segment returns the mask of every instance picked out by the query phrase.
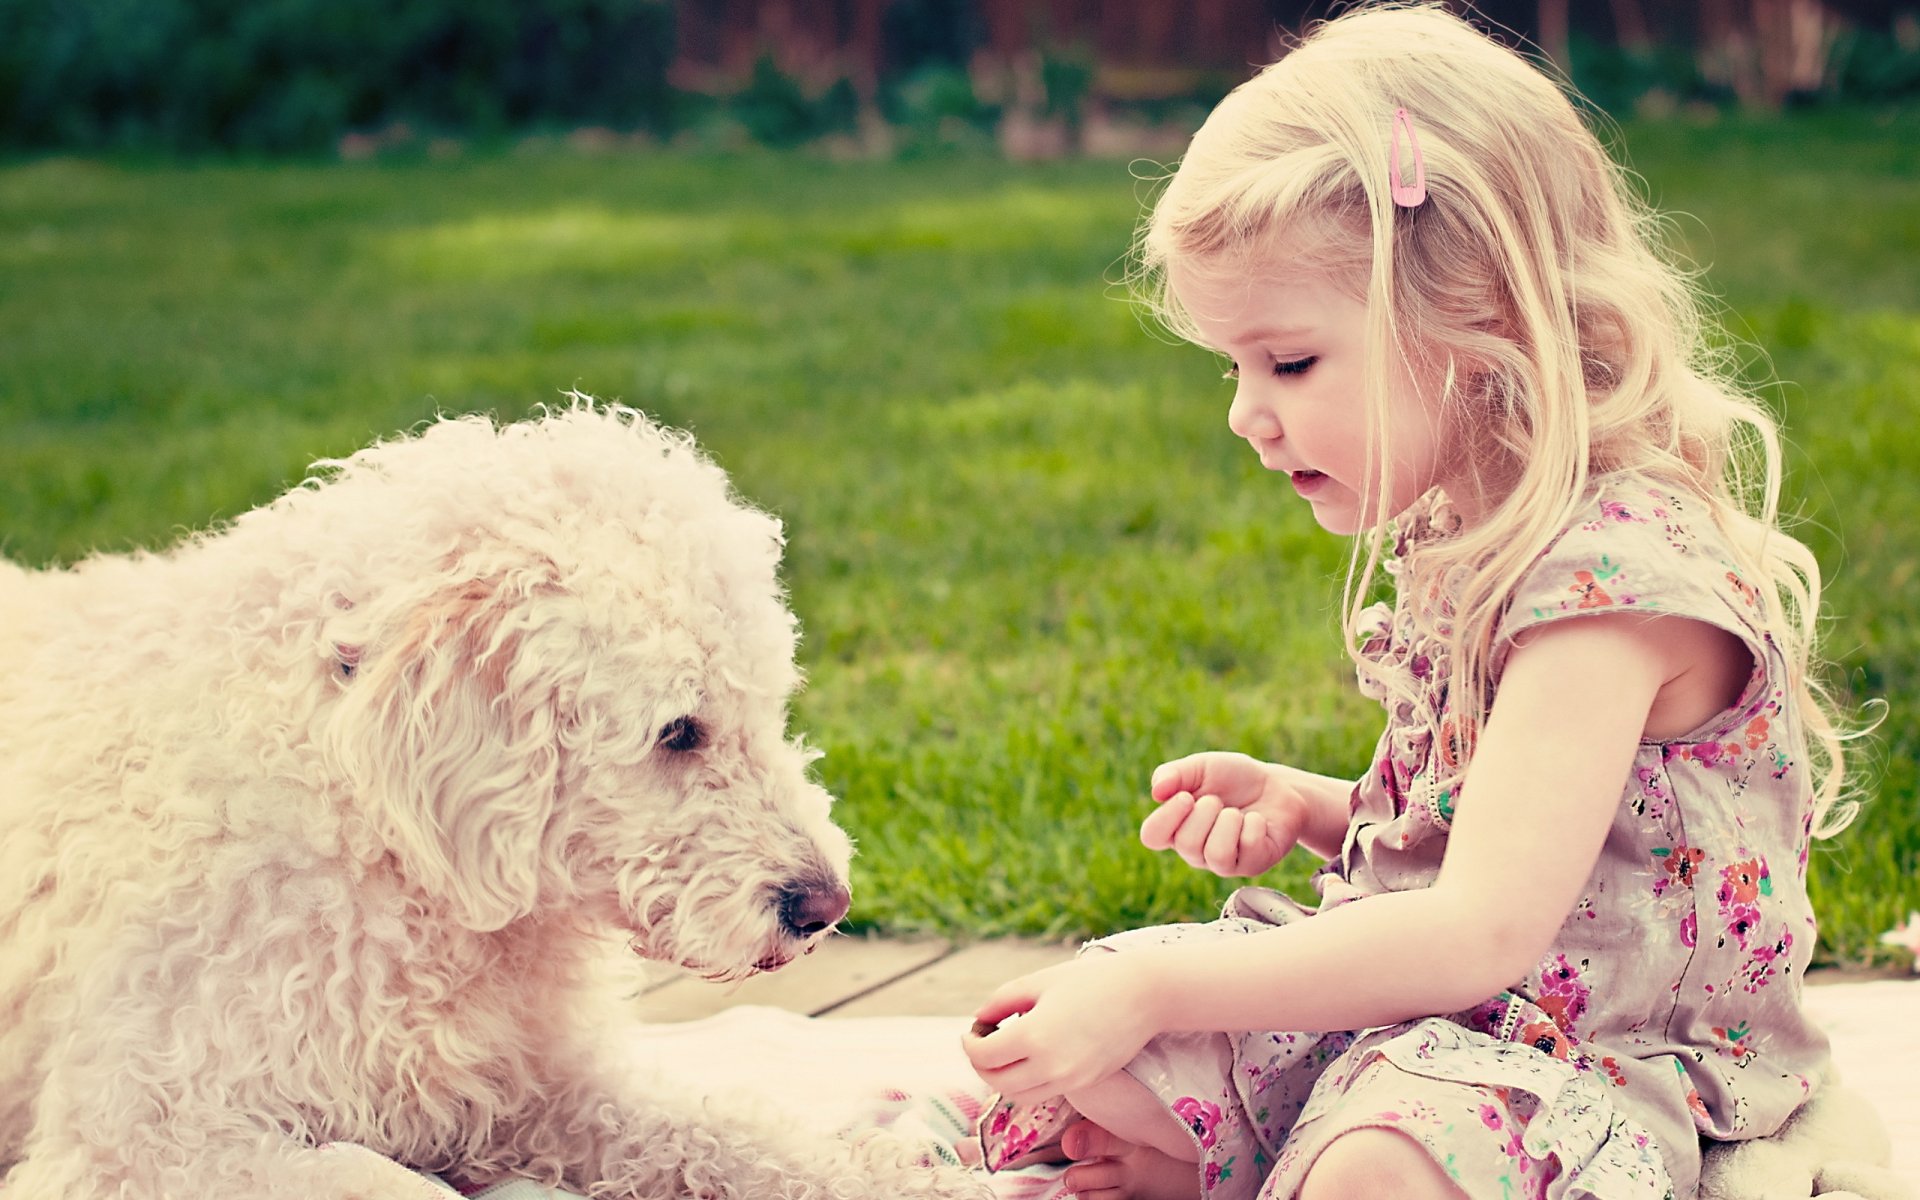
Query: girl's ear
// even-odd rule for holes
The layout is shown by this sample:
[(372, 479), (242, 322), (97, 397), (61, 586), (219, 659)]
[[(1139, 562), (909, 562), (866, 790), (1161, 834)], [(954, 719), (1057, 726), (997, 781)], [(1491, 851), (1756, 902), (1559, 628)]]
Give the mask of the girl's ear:
[(364, 813), (392, 850), (408, 878), (430, 894), (450, 902), (459, 923), (478, 931), (496, 930), (533, 910), (539, 890), (539, 847), (556, 801), (559, 756), (553, 688), (519, 661), (524, 638), (506, 618), (529, 600), (508, 595), (498, 579), (473, 579), (430, 598), (411, 615), (397, 639), (365, 648), (327, 732), (326, 746)]

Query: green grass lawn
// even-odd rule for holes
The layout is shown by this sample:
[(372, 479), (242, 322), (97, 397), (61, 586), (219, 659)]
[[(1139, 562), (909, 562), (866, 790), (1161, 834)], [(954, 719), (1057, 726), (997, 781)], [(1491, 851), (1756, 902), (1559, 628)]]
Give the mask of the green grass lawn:
[[(1233, 747), (1337, 773), (1363, 769), (1380, 716), (1352, 687), (1335, 629), (1343, 551), (1224, 429), (1228, 392), (1210, 355), (1150, 337), (1114, 284), (1144, 189), (1118, 161), (1023, 167), (978, 160), (838, 164), (807, 157), (584, 157), (547, 153), (446, 162), (190, 166), (49, 159), (0, 168), (0, 541), (29, 564), (151, 544), (268, 499), (309, 462), (454, 408), (519, 415), (571, 388), (625, 401), (694, 431), (747, 495), (782, 514), (792, 534), (787, 570), (811, 683), (797, 710), (859, 846), (855, 914), (884, 930), (1069, 935), (1211, 914), (1229, 885), (1137, 846), (1151, 766), (1192, 748)], [(1792, 445), (1791, 504), (1832, 578), (1828, 644), (1853, 695), (1886, 698), (1892, 713), (1864, 748), (1868, 801), (1855, 828), (1814, 857), (1827, 960), (1867, 961), (1879, 933), (1920, 903), (1920, 631), (1920, 118), (1845, 114), (1702, 126), (1628, 126), (1629, 156), (1730, 308), (1730, 327), (1768, 348)], [(1273, 881), (1300, 889), (1305, 864), (1285, 864)]]

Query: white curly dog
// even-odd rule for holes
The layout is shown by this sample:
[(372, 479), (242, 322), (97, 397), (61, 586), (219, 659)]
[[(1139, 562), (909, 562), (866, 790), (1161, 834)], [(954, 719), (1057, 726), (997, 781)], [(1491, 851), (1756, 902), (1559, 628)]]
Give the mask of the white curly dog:
[(619, 1026), (633, 1018), (599, 964), (627, 951), (722, 979), (775, 969), (814, 947), (846, 913), (849, 846), (787, 725), (797, 631), (775, 576), (783, 538), (778, 521), (741, 503), (689, 439), (622, 409), (576, 401), (539, 419), (499, 428), (483, 417), (450, 419), (335, 462), (275, 502), (162, 554), (98, 555), (70, 569), (33, 572), (0, 562), (0, 1159), (5, 1200), (368, 1198), (394, 1194), (377, 1158), (327, 1149), (342, 1142), (473, 1183), (518, 1177), (595, 1196), (627, 1198), (978, 1197), (984, 1186), (885, 1134), (844, 1142), (694, 1103), (629, 1066)]

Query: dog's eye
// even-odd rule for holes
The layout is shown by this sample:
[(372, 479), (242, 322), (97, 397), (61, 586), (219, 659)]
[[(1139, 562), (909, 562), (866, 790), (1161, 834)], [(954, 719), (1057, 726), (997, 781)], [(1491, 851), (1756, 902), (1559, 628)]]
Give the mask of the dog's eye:
[(685, 752), (697, 749), (706, 741), (706, 730), (697, 718), (684, 716), (673, 719), (661, 728), (658, 739), (659, 744), (670, 751)]

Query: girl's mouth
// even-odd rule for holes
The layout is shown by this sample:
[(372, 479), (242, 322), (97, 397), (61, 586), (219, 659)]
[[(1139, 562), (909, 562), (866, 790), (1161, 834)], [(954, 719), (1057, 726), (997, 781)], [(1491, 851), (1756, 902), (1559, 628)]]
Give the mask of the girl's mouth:
[(1290, 481), (1301, 496), (1310, 498), (1328, 478), (1323, 473), (1311, 470), (1289, 472)]

